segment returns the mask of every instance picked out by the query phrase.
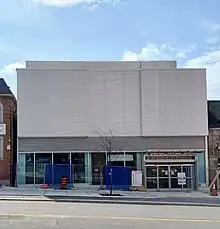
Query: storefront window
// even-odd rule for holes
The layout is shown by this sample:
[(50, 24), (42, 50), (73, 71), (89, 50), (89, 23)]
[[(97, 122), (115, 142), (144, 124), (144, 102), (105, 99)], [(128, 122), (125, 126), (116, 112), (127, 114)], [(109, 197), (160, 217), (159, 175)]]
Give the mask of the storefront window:
[(132, 169), (136, 169), (136, 153), (127, 153), (126, 151), (125, 156), (125, 164), (127, 167), (131, 167)]
[(36, 153), (35, 156), (35, 184), (43, 184), (46, 182), (44, 181), (45, 175), (45, 168), (47, 164), (52, 164), (52, 153)]
[(54, 158), (53, 160), (55, 161), (53, 163), (58, 165), (65, 164), (69, 164), (70, 162), (70, 153), (55, 153), (53, 154)]
[(117, 153), (113, 152), (113, 153), (110, 154), (112, 155), (108, 155), (108, 158), (110, 158), (110, 163), (109, 161), (108, 165), (117, 166), (123, 166), (132, 167), (130, 168), (135, 169), (136, 167), (136, 154), (134, 153), (121, 152)]
[(100, 185), (104, 184), (104, 167), (106, 164), (106, 153), (91, 153), (91, 158), (92, 170), (92, 185)]
[(124, 166), (124, 158), (125, 160), (124, 154), (123, 152), (119, 153), (113, 152), (109, 155), (107, 155), (108, 159), (108, 165), (117, 166)]
[(19, 153), (18, 156), (17, 174), (17, 180), (18, 184), (23, 184), (21, 185), (25, 184), (25, 166), (26, 168), (25, 163), (25, 153)]
[(25, 184), (34, 184), (34, 153), (28, 153), (26, 154), (25, 155)]
[(73, 179), (74, 183), (86, 183), (88, 179), (88, 172), (87, 174), (88, 168), (87, 157), (87, 153), (72, 153), (71, 156), (71, 160), (73, 168)]

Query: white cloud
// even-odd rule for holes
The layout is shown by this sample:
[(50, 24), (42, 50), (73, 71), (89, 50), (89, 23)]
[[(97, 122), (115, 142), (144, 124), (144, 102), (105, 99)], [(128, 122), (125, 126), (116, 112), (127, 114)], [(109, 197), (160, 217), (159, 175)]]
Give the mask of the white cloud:
[(197, 48), (197, 45), (191, 45), (187, 47), (184, 49), (179, 49), (173, 46), (166, 44), (160, 44), (160, 45), (152, 43), (150, 43), (143, 47), (139, 53), (134, 52), (130, 51), (125, 51), (123, 56), (123, 60), (133, 61), (138, 60), (169, 60), (179, 58), (187, 58), (187, 54), (188, 54)]
[(220, 78), (219, 74), (220, 70), (220, 49), (216, 51), (210, 51), (201, 55), (201, 56), (189, 60), (188, 54), (195, 50), (199, 50), (197, 45), (190, 45), (184, 49), (179, 49), (169, 45), (161, 44), (163, 45), (153, 44), (148, 44), (140, 50), (140, 52), (125, 51), (123, 56), (123, 60), (133, 61), (138, 60), (179, 60), (183, 59), (185, 63), (183, 63), (183, 67), (192, 68), (207, 68), (207, 75), (208, 97), (209, 99), (220, 98), (220, 89), (218, 93), (217, 89), (220, 88)]
[(93, 7), (94, 5), (95, 9), (98, 5), (98, 4), (105, 3), (112, 3), (114, 5), (121, 0), (30, 0), (34, 3), (41, 3), (50, 6), (64, 7), (68, 6), (72, 6), (80, 4), (87, 4), (91, 7)]
[(12, 74), (16, 73), (16, 69), (19, 68), (25, 68), (25, 65), (17, 62), (15, 63), (9, 64), (4, 66), (2, 70), (1, 69), (0, 73), (4, 75)]
[(176, 58), (181, 58), (186, 59), (188, 54), (197, 49), (198, 46), (195, 44), (189, 46), (185, 49), (181, 50), (176, 53)]
[(150, 60), (167, 59), (172, 59), (172, 53), (173, 53), (175, 49), (171, 46), (166, 44), (162, 44), (160, 45), (152, 43), (150, 43), (143, 47), (139, 53), (137, 53), (130, 51), (125, 51), (123, 56), (123, 60), (135, 61), (136, 60)]
[(220, 96), (220, 91), (217, 95), (216, 93), (216, 89), (219, 88), (220, 88), (220, 79), (219, 75), (220, 69), (220, 50), (216, 51), (214, 51), (206, 53), (205, 54), (201, 56), (187, 61), (185, 67), (194, 68), (206, 68), (207, 72), (207, 79), (208, 95), (209, 99), (219, 98)]
[(202, 27), (206, 30), (212, 32), (216, 32), (220, 30), (220, 24), (217, 23), (213, 21), (209, 20), (204, 20), (206, 21), (202, 21)]
[(19, 68), (24, 68), (25, 66), (26, 65), (18, 62), (14, 62), (16, 63), (12, 63), (4, 66), (2, 67), (4, 68), (0, 69), (0, 76), (4, 78), (6, 82), (15, 96), (17, 96), (17, 89), (16, 80), (17, 82), (16, 73), (16, 69)]
[(215, 32), (215, 31), (219, 31), (220, 29), (220, 24), (213, 24), (210, 28), (211, 30)]
[(209, 45), (214, 45), (218, 43), (219, 43), (219, 39), (217, 37), (214, 37), (206, 39), (206, 41), (205, 42)]

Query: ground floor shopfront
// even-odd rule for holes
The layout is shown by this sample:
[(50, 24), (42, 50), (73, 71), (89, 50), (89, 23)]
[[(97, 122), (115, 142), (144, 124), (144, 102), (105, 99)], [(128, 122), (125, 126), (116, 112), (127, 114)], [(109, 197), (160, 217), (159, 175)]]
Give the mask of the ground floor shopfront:
[[(121, 166), (130, 167), (134, 170), (142, 170), (143, 174), (143, 185), (148, 190), (192, 190), (196, 189), (200, 186), (205, 184), (206, 177), (204, 152), (156, 152), (152, 153), (138, 152), (121, 152), (112, 154), (110, 164), (116, 166)], [(68, 175), (72, 178), (72, 182), (75, 186), (98, 185), (104, 185), (104, 167), (107, 163), (107, 154), (103, 152), (35, 152), (33, 153), (23, 152), (18, 153), (17, 176), (17, 183), (19, 186), (24, 185), (32, 185), (39, 186), (45, 183), (45, 171), (46, 165), (58, 165), (60, 166), (71, 165), (71, 174)], [(179, 184), (179, 173), (185, 174), (185, 183)]]
[[(141, 170), (143, 175), (142, 184), (149, 190), (195, 189), (206, 184), (208, 173), (206, 145), (206, 138), (202, 136), (197, 136), (155, 137), (115, 137), (113, 144), (118, 153), (111, 154), (111, 165), (120, 166), (128, 166), (135, 170)], [(102, 185), (104, 181), (103, 172), (103, 167), (107, 164), (107, 155), (101, 144), (100, 137), (75, 137), (57, 138), (53, 137), (37, 138), (18, 138), (17, 185), (39, 185), (44, 183), (45, 167), (47, 164), (58, 165), (70, 165), (72, 182), (75, 185)], [(186, 183), (181, 186), (178, 183), (178, 173), (185, 173), (186, 179)]]
[[(193, 164), (179, 164), (173, 163), (175, 164), (167, 164), (151, 165), (147, 165), (146, 168), (146, 174), (148, 175), (146, 178), (146, 185), (147, 189), (164, 190), (170, 190), (187, 189), (192, 190), (190, 189), (195, 189), (196, 185), (195, 172), (195, 165)], [(186, 178), (186, 182), (183, 183), (185, 184), (179, 184), (178, 181), (178, 173), (185, 173)]]
[[(17, 174), (17, 185), (34, 185), (38, 186), (45, 183), (45, 169), (47, 165), (59, 165), (62, 169), (62, 166), (69, 165), (71, 171), (69, 175), (72, 179), (72, 183), (75, 185), (103, 185), (104, 179), (104, 167), (107, 163), (107, 153), (103, 152), (31, 152), (33, 153), (25, 152), (18, 153)], [(110, 156), (110, 161), (108, 164), (115, 166), (128, 166), (135, 170), (138, 167), (137, 162), (137, 153), (131, 152), (122, 152), (118, 153), (115, 153)]]
[[(201, 186), (206, 185), (206, 172), (205, 157), (205, 153), (201, 151), (197, 152), (194, 151), (190, 152), (191, 151), (186, 152), (182, 151), (183, 152), (157, 152), (145, 154), (144, 159), (145, 171), (145, 187), (149, 190), (193, 190), (197, 189)], [(184, 177), (184, 180), (180, 180), (181, 173)]]

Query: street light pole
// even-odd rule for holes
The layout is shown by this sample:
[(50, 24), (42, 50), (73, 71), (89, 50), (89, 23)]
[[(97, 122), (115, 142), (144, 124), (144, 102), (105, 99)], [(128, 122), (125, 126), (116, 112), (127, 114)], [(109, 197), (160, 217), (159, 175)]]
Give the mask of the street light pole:
[(110, 168), (110, 196), (112, 196), (113, 191), (112, 184), (113, 186), (112, 182), (113, 184), (112, 179), (112, 168)]

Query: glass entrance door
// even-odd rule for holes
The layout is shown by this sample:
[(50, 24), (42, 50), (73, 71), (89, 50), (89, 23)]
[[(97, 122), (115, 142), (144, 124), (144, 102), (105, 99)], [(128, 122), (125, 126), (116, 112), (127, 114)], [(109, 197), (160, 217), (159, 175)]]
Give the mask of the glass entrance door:
[[(163, 190), (167, 189), (171, 190), (186, 189), (194, 189), (195, 185), (194, 165), (192, 164), (175, 164), (171, 165), (147, 165), (146, 168), (146, 185), (147, 189), (155, 189), (159, 190), (161, 189)], [(185, 173), (185, 184), (183, 181), (178, 178), (178, 174), (181, 175), (178, 173)]]
[(146, 184), (147, 188), (151, 189), (155, 189), (159, 188), (157, 187), (158, 181), (158, 171), (157, 173), (158, 167), (156, 165), (152, 165), (151, 167), (150, 165), (146, 167)]
[(181, 171), (181, 165), (171, 165), (170, 168), (170, 188), (173, 189), (178, 189), (182, 187), (178, 184), (178, 173), (181, 173), (182, 169)]
[(194, 181), (194, 166), (188, 165), (183, 165), (182, 168), (184, 174), (185, 172), (186, 176), (186, 184), (182, 186), (184, 187), (182, 188), (190, 189), (194, 187), (195, 186)]
[(170, 174), (169, 170), (169, 166), (159, 166), (158, 169), (159, 186), (159, 189), (169, 189), (170, 184), (169, 183), (169, 174)]

